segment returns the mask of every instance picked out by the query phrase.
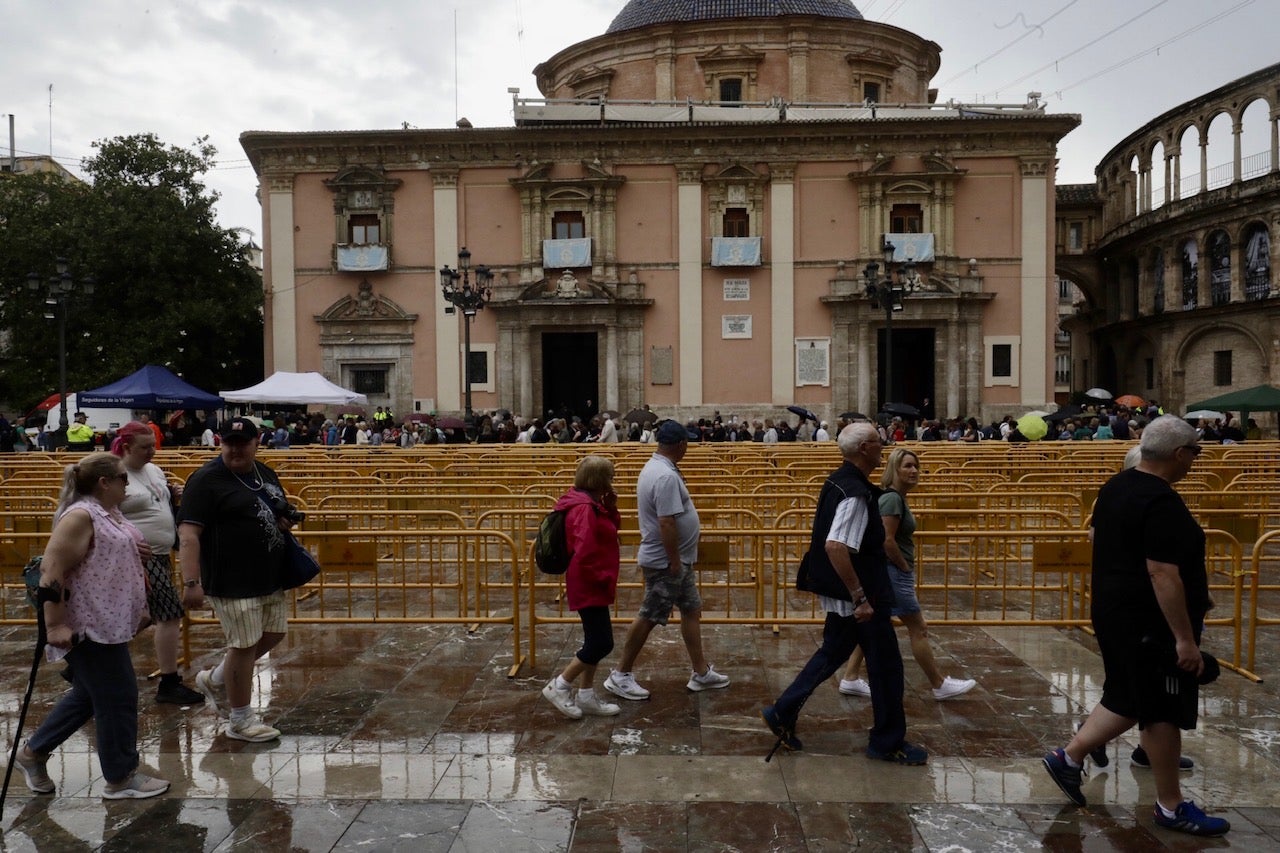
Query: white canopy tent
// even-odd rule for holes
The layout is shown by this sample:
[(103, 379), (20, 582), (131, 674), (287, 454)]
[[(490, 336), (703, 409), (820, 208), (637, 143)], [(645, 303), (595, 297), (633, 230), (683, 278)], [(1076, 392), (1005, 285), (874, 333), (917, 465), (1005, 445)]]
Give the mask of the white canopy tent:
[(259, 384), (240, 390), (220, 391), (220, 396), (228, 403), (286, 403), (298, 405), (336, 405), (368, 403), (366, 395), (345, 389), (331, 382), (318, 372), (297, 373), (280, 371), (275, 373)]

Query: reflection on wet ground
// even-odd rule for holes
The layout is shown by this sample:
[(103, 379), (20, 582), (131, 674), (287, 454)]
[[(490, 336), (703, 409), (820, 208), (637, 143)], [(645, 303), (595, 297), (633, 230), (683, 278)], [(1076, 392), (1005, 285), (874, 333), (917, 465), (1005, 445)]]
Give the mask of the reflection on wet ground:
[[(286, 733), (278, 743), (249, 744), (227, 739), (211, 713), (152, 704), (153, 683), (141, 683), (140, 745), (144, 767), (173, 783), (169, 794), (149, 801), (106, 802), (89, 726), (53, 757), (48, 768), (58, 788), (56, 796), (33, 797), (16, 774), (4, 812), (2, 850), (676, 851), (989, 850), (1131, 851), (1229, 846), (1256, 851), (1280, 848), (1280, 695), (1273, 683), (1256, 684), (1228, 672), (1202, 696), (1202, 726), (1185, 739), (1197, 768), (1183, 778), (1185, 794), (1234, 825), (1226, 840), (1198, 841), (1154, 828), (1149, 817), (1155, 795), (1150, 773), (1128, 763), (1136, 731), (1111, 747), (1109, 767), (1092, 769), (1084, 787), (1090, 807), (1071, 808), (1040, 767), (1040, 754), (1066, 740), (1072, 722), (1098, 699), (1101, 663), (1087, 634), (1044, 628), (945, 628), (932, 631), (943, 670), (979, 679), (978, 689), (949, 703), (934, 702), (919, 668), (906, 661), (909, 737), (930, 749), (930, 764), (912, 769), (870, 761), (861, 754), (870, 717), (869, 701), (841, 696), (831, 682), (807, 704), (799, 729), (806, 751), (762, 761), (774, 741), (760, 722), (759, 709), (784, 687), (819, 640), (817, 628), (762, 629), (738, 626), (704, 626), (709, 657), (734, 680), (727, 690), (687, 692), (687, 662), (676, 627), (654, 632), (637, 667), (637, 678), (654, 693), (648, 702), (623, 702), (619, 717), (567, 721), (540, 697), (539, 687), (577, 650), (577, 632), (567, 626), (549, 626), (539, 634), (539, 668), (507, 678), (512, 662), (508, 629), (449, 626), (298, 626), (257, 673), (255, 697), (267, 721)], [(30, 664), (30, 630), (12, 627), (0, 639), (3, 742), (10, 743)], [(43, 665), (28, 721), (28, 731), (42, 719), (64, 686), (56, 665)], [(194, 671), (217, 658), (217, 629), (203, 626), (193, 632)], [(1256, 668), (1265, 675), (1280, 663), (1272, 642)], [(150, 664), (150, 636), (134, 647), (140, 670)]]

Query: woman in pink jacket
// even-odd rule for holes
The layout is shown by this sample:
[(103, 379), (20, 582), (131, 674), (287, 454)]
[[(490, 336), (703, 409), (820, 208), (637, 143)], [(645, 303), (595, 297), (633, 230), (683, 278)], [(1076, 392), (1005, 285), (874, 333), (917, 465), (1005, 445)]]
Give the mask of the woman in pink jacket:
[(543, 688), (542, 695), (564, 715), (573, 719), (588, 715), (611, 716), (619, 713), (619, 706), (599, 699), (592, 687), (598, 663), (613, 650), (610, 609), (615, 600), (620, 560), (618, 532), (620, 525), (616, 494), (611, 487), (615, 469), (609, 458), (590, 454), (581, 460), (576, 470), (574, 487), (557, 501), (555, 509), (565, 511), (565, 534), (570, 560), (565, 576), (565, 589), (569, 609), (578, 612), (583, 627), (584, 641), (571, 662)]

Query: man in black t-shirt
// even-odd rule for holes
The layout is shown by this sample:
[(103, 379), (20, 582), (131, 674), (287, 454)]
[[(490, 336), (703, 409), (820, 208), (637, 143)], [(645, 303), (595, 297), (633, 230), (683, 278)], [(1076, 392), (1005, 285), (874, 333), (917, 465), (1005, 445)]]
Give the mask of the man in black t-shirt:
[(1220, 836), (1229, 830), (1228, 821), (1207, 815), (1192, 802), (1183, 800), (1178, 777), (1182, 731), (1196, 728), (1199, 680), (1206, 666), (1198, 645), (1205, 615), (1211, 606), (1205, 562), (1205, 534), (1172, 486), (1187, 475), (1200, 451), (1195, 429), (1181, 419), (1167, 416), (1155, 419), (1143, 432), (1139, 465), (1114, 476), (1100, 489), (1093, 513), (1092, 620), (1106, 673), (1101, 701), (1066, 747), (1049, 752), (1042, 761), (1050, 776), (1077, 806), (1087, 804), (1080, 788), (1084, 757), (1137, 724), (1143, 749), (1149, 758), (1156, 789), (1154, 822), (1159, 826), (1200, 836)]
[(280, 578), (288, 547), (284, 532), (291, 524), (278, 510), (288, 507), (282, 486), (273, 471), (255, 459), (258, 445), (257, 429), (251, 420), (239, 416), (221, 425), (221, 453), (192, 475), (186, 483), (178, 519), (181, 563), (184, 579), (183, 604), (188, 610), (202, 608), (206, 593), (223, 629), (227, 644), (225, 659), (214, 669), (201, 671), (194, 680), (212, 711), (229, 715), (228, 737), (260, 743), (278, 738), (281, 732), (263, 723), (251, 707), (253, 663), (277, 645), (285, 636), (288, 615)]

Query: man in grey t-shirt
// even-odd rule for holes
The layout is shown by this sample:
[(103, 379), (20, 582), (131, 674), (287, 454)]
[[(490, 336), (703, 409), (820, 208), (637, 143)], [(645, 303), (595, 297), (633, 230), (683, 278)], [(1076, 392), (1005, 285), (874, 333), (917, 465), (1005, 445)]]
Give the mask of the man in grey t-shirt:
[(651, 692), (636, 683), (631, 670), (649, 634), (655, 626), (667, 624), (672, 608), (679, 607), (681, 632), (692, 664), (692, 672), (686, 688), (695, 692), (728, 686), (729, 677), (715, 671), (703, 654), (700, 623), (701, 603), (693, 568), (697, 555), (700, 527), (697, 513), (677, 466), (687, 451), (689, 434), (677, 421), (667, 421), (658, 426), (655, 436), (658, 448), (642, 470), (637, 481), (637, 501), (641, 538), (637, 561), (644, 574), (646, 591), (638, 614), (629, 629), (618, 668), (605, 681), (605, 688), (619, 697), (636, 700), (648, 698)]

